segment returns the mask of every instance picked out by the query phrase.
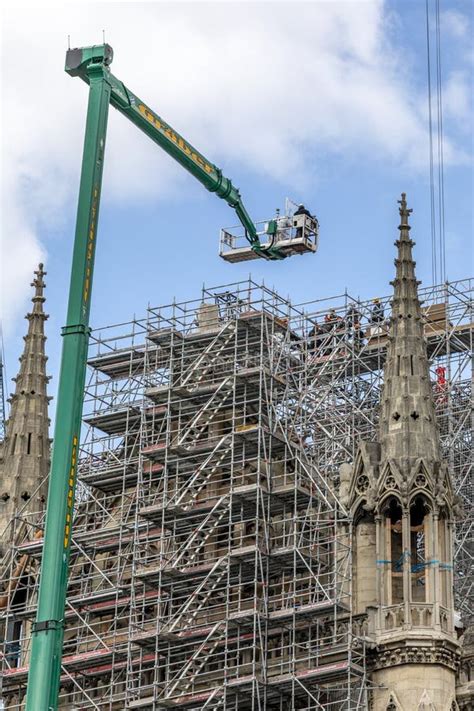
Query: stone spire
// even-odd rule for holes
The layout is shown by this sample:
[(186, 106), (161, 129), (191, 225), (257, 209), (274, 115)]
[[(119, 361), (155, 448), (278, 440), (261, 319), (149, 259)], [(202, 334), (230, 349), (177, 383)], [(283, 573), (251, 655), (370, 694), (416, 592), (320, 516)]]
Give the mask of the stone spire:
[(402, 193), (399, 211), (401, 219), (399, 227), (400, 237), (395, 243), (399, 253), (395, 259), (396, 277), (392, 283), (394, 290), (387, 356), (384, 372), (384, 383), (379, 430), (379, 441), (381, 445), (381, 462), (395, 460), (402, 471), (408, 473), (415, 461), (421, 458), (429, 465), (440, 461), (439, 436), (436, 422), (423, 329), (423, 324), (416, 279), (412, 250), (414, 243), (410, 238), (410, 226), (407, 221), (412, 210), (407, 208), (406, 195)]
[(43, 265), (40, 263), (32, 284), (35, 290), (32, 298), (33, 308), (26, 316), (28, 327), (23, 353), (20, 357), (20, 368), (17, 376), (13, 379), (16, 385), (14, 393), (9, 400), (11, 405), (9, 418), (6, 424), (6, 436), (3, 444), (0, 462), (0, 540), (5, 546), (14, 534), (8, 525), (16, 512), (30, 502), (30, 511), (40, 511), (44, 505), (47, 493), (47, 477), (50, 464), (50, 450), (48, 405), (50, 399), (47, 394), (47, 385), (50, 379), (46, 374), (46, 365), (44, 323), (48, 317), (43, 310), (45, 285)]
[(354, 526), (351, 542), (353, 553), (353, 612), (367, 615), (368, 632), (374, 643), (372, 657), (373, 711), (437, 709), (450, 709), (455, 695), (455, 674), (459, 652), (454, 626), (453, 582), (453, 514), (455, 502), (449, 471), (442, 459), (424, 335), (424, 327), (413, 258), (406, 194), (402, 194), (399, 204), (400, 221), (393, 295), (377, 442), (360, 442), (354, 463), (341, 466), (341, 501), (352, 511)]

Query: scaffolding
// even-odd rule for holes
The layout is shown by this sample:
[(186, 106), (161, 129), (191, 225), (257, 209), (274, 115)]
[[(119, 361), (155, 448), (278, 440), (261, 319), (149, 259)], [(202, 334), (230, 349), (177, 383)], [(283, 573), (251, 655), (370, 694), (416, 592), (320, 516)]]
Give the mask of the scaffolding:
[[(202, 291), (200, 299), (149, 309), (145, 318), (96, 331), (92, 334), (79, 474), (80, 489), (75, 512), (61, 683), (61, 709), (165, 709), (179, 707), (200, 710), (367, 709), (369, 698), (370, 636), (366, 616), (353, 614), (351, 602), (351, 520), (338, 498), (339, 465), (353, 459), (359, 441), (375, 439), (387, 335), (386, 322), (371, 322), (372, 304), (344, 294), (295, 306), (271, 290), (250, 280)], [(471, 419), (472, 283), (471, 279), (420, 290), (442, 444), (464, 510), (456, 525), (456, 590), (459, 608), (466, 619), (472, 611), (472, 424)], [(25, 692), (42, 546), (41, 523), (26, 504), (13, 521), (15, 545), (1, 564), (0, 623), (4, 628), (2, 694), (6, 709), (20, 709)], [(387, 317), (389, 297), (381, 300)]]

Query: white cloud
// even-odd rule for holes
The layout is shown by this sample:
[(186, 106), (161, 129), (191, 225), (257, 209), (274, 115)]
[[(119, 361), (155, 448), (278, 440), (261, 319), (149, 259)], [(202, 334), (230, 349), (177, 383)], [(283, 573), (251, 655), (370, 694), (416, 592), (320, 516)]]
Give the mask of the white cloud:
[(440, 26), (443, 33), (448, 33), (456, 39), (463, 38), (467, 36), (469, 29), (469, 18), (460, 12), (452, 9), (444, 11), (440, 15)]
[[(264, 3), (162, 3), (74, 4), (68, 7), (35, 7), (10, 9), (4, 14), (3, 69), (3, 222), (5, 285), (4, 312), (10, 322), (17, 316), (18, 307), (28, 288), (28, 277), (46, 246), (38, 244), (37, 227), (60, 228), (67, 204), (76, 203), (88, 88), (78, 79), (71, 79), (62, 70), (68, 33), (74, 47), (101, 41), (103, 26), (116, 54), (112, 72), (229, 174), (238, 163), (261, 174), (276, 177), (294, 176), (295, 186), (309, 178), (319, 155), (334, 155), (349, 159), (379, 160), (422, 168), (427, 158), (426, 120), (403, 57), (389, 37), (391, 22), (382, 0), (362, 2)], [(104, 198), (122, 203), (154, 200), (175, 194), (184, 179), (181, 169), (111, 108), (105, 170)], [(457, 159), (456, 149), (447, 137), (445, 151), (446, 164)], [(450, 95), (462, 101), (453, 84)]]
[(460, 128), (472, 131), (473, 88), (472, 90), (472, 83), (467, 73), (463, 71), (454, 71), (447, 78), (443, 91), (443, 112), (445, 116), (457, 122)]
[[(20, 190), (9, 199), (8, 190), (8, 185), (15, 185), (16, 177), (10, 169), (4, 167), (2, 174), (2, 247), (1, 262), (2, 266), (1, 281), (1, 292), (2, 318), (7, 334), (11, 320), (23, 310), (25, 298), (27, 294), (32, 277), (34, 267), (45, 258), (45, 251), (38, 241), (33, 222), (24, 218), (29, 209), (23, 200)], [(4, 150), (4, 160), (9, 164), (7, 157)]]

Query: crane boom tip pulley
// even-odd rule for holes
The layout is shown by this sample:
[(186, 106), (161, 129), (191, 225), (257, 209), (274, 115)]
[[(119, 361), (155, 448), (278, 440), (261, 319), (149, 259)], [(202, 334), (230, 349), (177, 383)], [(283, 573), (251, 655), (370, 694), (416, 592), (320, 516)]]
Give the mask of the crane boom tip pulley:
[(108, 44), (101, 45), (95, 45), (88, 47), (70, 49), (66, 52), (65, 71), (72, 76), (79, 76), (83, 77), (87, 72), (88, 65), (92, 63), (99, 63), (109, 67), (113, 60), (114, 53), (112, 47)]

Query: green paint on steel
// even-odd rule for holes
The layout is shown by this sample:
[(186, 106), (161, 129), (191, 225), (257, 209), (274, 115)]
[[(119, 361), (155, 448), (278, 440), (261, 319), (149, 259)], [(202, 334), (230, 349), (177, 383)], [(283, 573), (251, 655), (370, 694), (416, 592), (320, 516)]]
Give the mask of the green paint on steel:
[(111, 89), (102, 58), (89, 62), (87, 73), (90, 87), (71, 277), (66, 325), (63, 330), (63, 343), (45, 530), (37, 617), (33, 630), (26, 707), (26, 711), (48, 711), (57, 709), (64, 627), (64, 616), (71, 537), (72, 518), (75, 496), (76, 475), (89, 335), (89, 320), (91, 293), (108, 113)]

